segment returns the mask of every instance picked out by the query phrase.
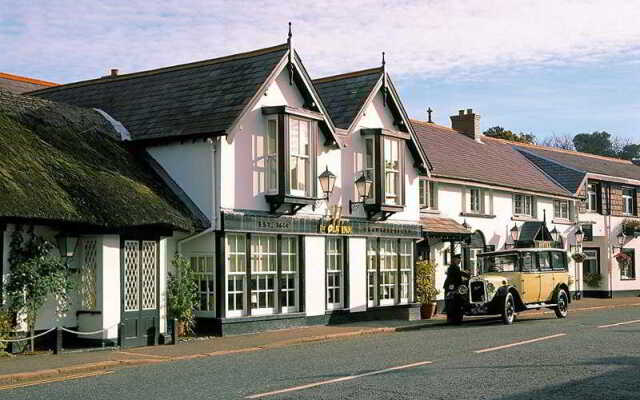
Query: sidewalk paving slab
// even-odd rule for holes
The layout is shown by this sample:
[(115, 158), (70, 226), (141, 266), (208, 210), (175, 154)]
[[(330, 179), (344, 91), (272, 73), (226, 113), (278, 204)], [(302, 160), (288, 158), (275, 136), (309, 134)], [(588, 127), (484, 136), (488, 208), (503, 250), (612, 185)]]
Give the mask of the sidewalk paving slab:
[[(319, 341), (353, 338), (363, 335), (381, 334), (419, 329), (445, 325), (445, 318), (441, 314), (432, 319), (419, 321), (391, 320), (356, 322), (337, 325), (303, 327), (236, 336), (197, 338), (172, 345), (109, 350), (90, 352), (81, 352), (63, 353), (55, 356), (49, 353), (0, 358), (0, 385), (2, 385), (107, 369), (164, 362), (234, 354)], [(620, 297), (612, 299), (585, 299), (571, 302), (575, 311), (584, 311), (620, 307), (640, 306), (640, 297)], [(533, 316), (549, 310), (538, 310), (524, 313)]]

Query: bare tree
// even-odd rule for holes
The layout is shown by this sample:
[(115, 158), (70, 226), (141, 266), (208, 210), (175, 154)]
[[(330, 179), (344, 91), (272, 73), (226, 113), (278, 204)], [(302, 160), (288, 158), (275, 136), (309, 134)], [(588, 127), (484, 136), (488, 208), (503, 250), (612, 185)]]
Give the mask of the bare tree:
[(567, 150), (576, 150), (573, 142), (573, 138), (571, 135), (567, 134), (558, 135), (554, 133), (553, 135), (542, 140), (541, 144), (544, 146), (557, 148)]

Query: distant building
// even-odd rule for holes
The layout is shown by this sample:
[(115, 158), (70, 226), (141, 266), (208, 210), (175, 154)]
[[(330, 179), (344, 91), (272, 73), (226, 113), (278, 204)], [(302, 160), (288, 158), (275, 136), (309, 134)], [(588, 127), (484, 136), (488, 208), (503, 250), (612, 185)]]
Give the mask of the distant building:
[(32, 78), (26, 77), (0, 72), (0, 87), (16, 94), (20, 94), (35, 90), (41, 89), (58, 85), (59, 84)]

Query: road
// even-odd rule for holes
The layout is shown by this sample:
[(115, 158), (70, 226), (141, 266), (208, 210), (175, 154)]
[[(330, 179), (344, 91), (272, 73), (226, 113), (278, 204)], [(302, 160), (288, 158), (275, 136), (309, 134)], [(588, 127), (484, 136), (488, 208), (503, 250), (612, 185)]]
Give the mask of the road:
[(23, 399), (158, 399), (225, 399), (248, 398), (281, 399), (502, 399), (507, 400), (538, 399), (640, 399), (640, 306), (615, 309), (574, 312), (566, 320), (558, 320), (551, 314), (524, 317), (511, 326), (504, 326), (495, 319), (469, 320), (459, 327), (438, 326), (416, 331), (365, 336), (352, 339), (299, 345), (269, 350), (116, 370), (106, 375), (1, 391), (0, 398), (4, 400)]

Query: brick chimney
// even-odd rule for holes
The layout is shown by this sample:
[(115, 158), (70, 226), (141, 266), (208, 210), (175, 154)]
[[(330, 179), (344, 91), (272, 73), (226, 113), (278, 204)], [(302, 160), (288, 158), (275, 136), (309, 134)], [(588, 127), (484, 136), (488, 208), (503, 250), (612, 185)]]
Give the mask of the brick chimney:
[(115, 68), (112, 68), (110, 71), (110, 75), (108, 76), (113, 77), (117, 77), (119, 73), (119, 70)]
[(451, 116), (452, 128), (453, 129), (469, 137), (470, 138), (480, 142), (483, 135), (481, 134), (479, 119), (480, 121), (480, 115), (475, 114), (472, 109), (467, 109), (465, 114), (464, 110), (460, 110), (458, 115)]

